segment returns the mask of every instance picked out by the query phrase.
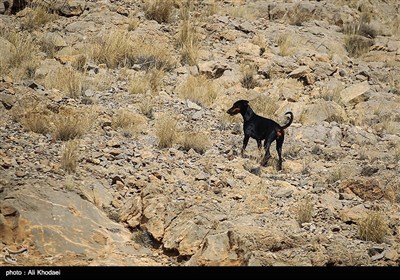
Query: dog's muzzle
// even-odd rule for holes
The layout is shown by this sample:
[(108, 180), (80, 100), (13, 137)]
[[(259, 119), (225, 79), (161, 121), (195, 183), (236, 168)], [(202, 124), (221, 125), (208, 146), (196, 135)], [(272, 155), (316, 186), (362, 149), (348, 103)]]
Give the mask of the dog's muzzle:
[(237, 114), (240, 113), (240, 109), (238, 108), (230, 108), (227, 112), (228, 114), (232, 116)]

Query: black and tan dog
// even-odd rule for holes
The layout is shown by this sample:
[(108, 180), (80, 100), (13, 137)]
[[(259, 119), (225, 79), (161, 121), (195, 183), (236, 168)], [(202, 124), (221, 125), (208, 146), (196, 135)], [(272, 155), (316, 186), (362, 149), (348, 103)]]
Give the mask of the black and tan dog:
[(281, 126), (276, 122), (270, 119), (257, 115), (252, 109), (248, 103), (250, 102), (246, 100), (238, 100), (233, 105), (233, 106), (226, 112), (232, 116), (239, 113), (242, 115), (244, 122), (243, 127), (244, 133), (243, 146), (241, 152), (242, 156), (243, 156), (250, 137), (256, 140), (260, 151), (263, 139), (264, 143), (265, 154), (261, 162), (261, 166), (266, 166), (270, 157), (270, 146), (272, 142), (276, 140), (276, 147), (279, 159), (277, 169), (282, 170), (282, 148), (284, 141), (284, 129), (288, 128), (293, 123), (293, 112), (288, 112), (284, 114), (290, 116), (288, 123), (283, 126)]

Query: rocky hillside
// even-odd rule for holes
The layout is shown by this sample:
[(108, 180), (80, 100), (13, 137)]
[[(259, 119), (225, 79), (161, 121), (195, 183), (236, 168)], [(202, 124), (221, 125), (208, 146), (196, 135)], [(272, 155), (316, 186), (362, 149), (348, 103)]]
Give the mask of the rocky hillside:
[[(0, 0), (0, 226), (2, 265), (115, 265), (208, 266), (212, 265), (313, 266), (400, 266), (400, 4), (395, 0), (324, 1), (228, 0), (222, 1), (46, 0)], [(240, 154), (243, 138), (241, 116), (230, 117), (225, 111), (238, 99), (247, 99), (257, 113), (284, 124), (286, 111), (294, 112), (294, 123), (287, 129), (283, 152), (283, 170), (277, 172), (275, 142), (271, 148), (272, 159), (262, 168), (255, 140), (251, 139), (243, 158)], [(28, 253), (10, 255), (9, 251), (28, 247)]]

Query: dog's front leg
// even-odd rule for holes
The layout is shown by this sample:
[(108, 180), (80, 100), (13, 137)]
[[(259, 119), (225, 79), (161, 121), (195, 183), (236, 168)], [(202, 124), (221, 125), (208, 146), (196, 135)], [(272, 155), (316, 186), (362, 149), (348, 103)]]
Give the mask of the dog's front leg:
[(249, 141), (250, 136), (249, 135), (245, 135), (243, 141), (243, 145), (241, 151), (241, 156), (244, 157), (244, 152), (246, 148)]

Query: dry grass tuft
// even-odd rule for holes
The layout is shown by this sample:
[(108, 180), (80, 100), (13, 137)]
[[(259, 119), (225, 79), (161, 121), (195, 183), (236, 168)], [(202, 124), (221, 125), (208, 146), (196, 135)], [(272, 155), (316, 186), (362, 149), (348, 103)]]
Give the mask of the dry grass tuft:
[(145, 17), (150, 20), (155, 20), (159, 23), (167, 23), (171, 20), (174, 7), (174, 0), (145, 0), (143, 8), (144, 9)]
[(214, 100), (215, 100), (217, 96), (217, 92), (214, 85), (213, 81), (208, 79), (202, 75), (197, 76), (189, 76), (186, 81), (181, 84), (178, 88), (178, 92), (181, 97), (192, 101), (202, 106), (206, 106), (212, 104)]
[(200, 45), (198, 32), (195, 27), (196, 22), (190, 18), (190, 11), (193, 10), (193, 2), (189, 0), (180, 6), (180, 17), (182, 21), (179, 27), (177, 43), (181, 51), (181, 61), (183, 64), (187, 63), (190, 65), (196, 65), (198, 61)]
[(82, 73), (71, 68), (65, 68), (63, 67), (54, 72), (46, 76), (44, 83), (47, 88), (54, 88), (59, 90), (63, 92), (68, 96), (72, 98), (78, 98), (82, 95), (83, 87), (83, 75)]
[(305, 223), (310, 222), (313, 214), (313, 205), (311, 199), (308, 197), (298, 204), (297, 208), (296, 219), (300, 225), (303, 223)]
[(141, 126), (145, 123), (145, 119), (140, 115), (136, 113), (132, 112), (127, 109), (120, 109), (113, 115), (112, 120), (112, 127), (117, 130), (120, 129), (125, 136), (128, 137), (132, 137), (132, 135), (140, 130)]
[(142, 70), (148, 70), (152, 68), (163, 69), (169, 71), (175, 63), (175, 60), (169, 47), (165, 44), (141, 38), (130, 38), (128, 31), (118, 30), (97, 38), (92, 44), (90, 48), (90, 56), (95, 62), (106, 64), (109, 68), (126, 67), (131, 67), (136, 64)]
[(151, 98), (148, 97), (143, 99), (142, 100), (139, 105), (139, 108), (140, 112), (148, 118), (151, 119), (153, 119), (153, 114), (154, 106), (153, 102)]
[(79, 142), (78, 140), (77, 140), (72, 140), (67, 142), (63, 145), (61, 159), (61, 166), (67, 173), (71, 173), (75, 172), (78, 165)]
[(204, 133), (200, 132), (184, 132), (181, 136), (180, 145), (181, 143), (182, 147), (185, 151), (190, 151), (188, 150), (193, 149), (195, 151), (200, 154), (204, 154), (204, 152), (208, 149), (210, 145), (210, 141), (208, 135)]
[(228, 15), (232, 17), (241, 18), (251, 21), (254, 21), (257, 17), (258, 16), (256, 11), (252, 8), (248, 6), (244, 6), (240, 5), (242, 6), (235, 6), (226, 8), (223, 12)]
[(57, 46), (57, 35), (53, 33), (46, 33), (41, 39), (39, 43), (40, 45), (40, 49), (47, 54), (48, 58), (54, 58), (55, 53), (60, 49)]
[(292, 38), (292, 35), (288, 33), (283, 33), (285, 34), (280, 35), (277, 41), (277, 42), (279, 49), (279, 55), (283, 56), (287, 56), (292, 55), (295, 51), (295, 44)]
[(181, 61), (184, 65), (186, 63), (190, 65), (196, 65), (198, 61), (199, 55), (200, 45), (200, 41), (199, 36), (193, 22), (189, 20), (183, 20), (179, 28), (178, 39), (178, 45), (181, 50)]
[(345, 47), (351, 57), (358, 57), (365, 53), (367, 53), (372, 45), (373, 45), (373, 40), (363, 37), (359, 35), (347, 35), (345, 38)]
[(247, 89), (253, 89), (258, 86), (259, 86), (259, 84), (255, 77), (255, 76), (257, 73), (257, 68), (255, 65), (251, 64), (244, 64), (246, 65), (241, 65), (240, 72), (241, 70), (241, 77), (240, 81), (243, 87)]
[(275, 105), (276, 105), (278, 100), (275, 98), (268, 96), (260, 96), (250, 101), (250, 104), (254, 111), (258, 114), (268, 118), (273, 118), (277, 115), (275, 115), (276, 109), (277, 109)]
[(345, 39), (344, 45), (350, 56), (354, 57), (358, 57), (365, 53), (369, 51), (370, 48), (374, 43), (373, 37), (374, 39), (377, 35), (377, 31), (369, 24), (369, 17), (363, 15), (358, 22), (352, 22), (348, 24), (343, 27), (343, 33), (346, 34)]
[(50, 11), (50, 10), (40, 5), (35, 5), (31, 7), (33, 8), (27, 8), (26, 11), (26, 15), (22, 18), (21, 27), (24, 30), (33, 31), (31, 30), (37, 29), (43, 26), (49, 22), (56, 20), (58, 16)]
[(8, 29), (0, 30), (0, 37), (2, 37), (10, 43), (5, 43), (10, 47), (4, 48), (0, 48), (0, 74), (10, 74), (16, 79), (32, 78), (34, 74), (36, 68), (38, 67), (39, 63), (38, 59), (36, 55), (38, 49), (34, 42), (33, 37), (29, 33), (25, 32), (21, 32), (9, 31)]
[(359, 236), (362, 240), (369, 241), (373, 241), (378, 243), (382, 243), (388, 232), (388, 226), (387, 221), (383, 213), (379, 211), (369, 211), (368, 216), (362, 219), (359, 224)]
[(162, 85), (163, 77), (165, 76), (165, 72), (163, 70), (155, 68), (152, 68), (144, 73), (144, 75), (139, 76), (141, 75), (136, 76), (130, 81), (128, 91), (132, 94), (144, 94), (148, 92), (148, 91), (152, 94), (156, 94), (161, 87)]
[(93, 119), (88, 112), (83, 110), (72, 108), (63, 108), (58, 114), (54, 116), (53, 123), (53, 139), (65, 141), (71, 140), (80, 137), (85, 134), (90, 127)]
[(172, 146), (175, 142), (177, 138), (177, 120), (175, 116), (166, 113), (159, 116), (156, 123), (156, 135), (158, 139), (158, 146), (161, 148), (167, 148), (172, 147)]

